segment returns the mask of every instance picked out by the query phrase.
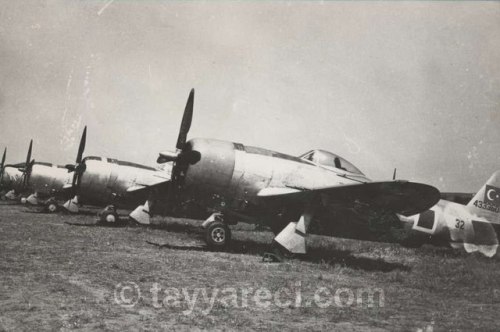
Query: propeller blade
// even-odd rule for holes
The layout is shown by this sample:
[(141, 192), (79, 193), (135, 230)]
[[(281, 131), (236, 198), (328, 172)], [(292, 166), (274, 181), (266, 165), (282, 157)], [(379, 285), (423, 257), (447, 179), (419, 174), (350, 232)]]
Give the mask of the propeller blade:
[[(5, 168), (6, 153), (7, 149), (8, 148), (5, 148), (3, 153), (1, 165), (0, 170), (0, 181), (2, 180)], [(0, 185), (1, 187), (1, 182)]]
[(65, 168), (70, 172), (74, 172), (72, 180), (71, 191), (71, 197), (73, 197), (77, 194), (80, 180), (82, 174), (86, 168), (86, 164), (82, 163), (83, 159), (83, 154), (85, 149), (86, 143), (87, 130), (87, 126), (85, 126), (81, 138), (79, 146), (75, 165), (69, 164), (65, 165)]
[(29, 183), (29, 181), (32, 171), (33, 165), (35, 164), (35, 160), (33, 158), (27, 165), (25, 170), (24, 179), (24, 184), (26, 187)]
[(192, 165), (196, 163), (201, 160), (201, 155), (199, 151), (182, 151), (178, 156), (176, 162), (184, 164), (188, 164)]
[(66, 164), (65, 167), (68, 171), (68, 173), (74, 171), (75, 171), (76, 168), (74, 164)]
[(6, 156), (7, 147), (6, 149), (5, 147), (2, 158), (1, 167), (3, 169), (5, 164)]
[(74, 172), (72, 180), (71, 191), (71, 197), (73, 197), (77, 194), (78, 190), (77, 185), (80, 175), (80, 174), (78, 171), (78, 166), (75, 166)]
[(183, 172), (186, 170), (189, 164), (193, 164), (197, 162), (202, 158), (198, 151), (185, 151), (187, 136), (191, 126), (193, 114), (194, 102), (194, 89), (191, 89), (185, 108), (176, 145), (177, 152), (161, 152), (157, 160), (158, 163), (162, 163), (174, 161), (171, 172), (171, 180), (166, 200), (167, 200), (167, 209), (171, 212), (175, 211), (177, 203), (177, 192), (181, 186)]
[(157, 163), (164, 163), (173, 161), (177, 160), (178, 156), (179, 156), (179, 152), (163, 151), (164, 152), (160, 152), (158, 157), (157, 159)]
[(79, 147), (76, 162), (77, 164), (81, 163), (83, 156), (84, 148), (85, 150), (86, 140), (87, 126), (85, 126), (83, 133), (81, 138)]
[(176, 146), (177, 149), (181, 150), (184, 148), (189, 130), (190, 130), (193, 115), (194, 99), (194, 89), (191, 89), (186, 105), (183, 116), (181, 124), (178, 138)]
[(197, 151), (188, 150), (190, 151), (171, 152), (169, 151), (160, 152), (157, 159), (157, 163), (164, 163), (173, 161), (177, 163), (184, 164), (190, 164), (192, 165), (198, 162), (201, 158), (201, 154)]
[(78, 172), (75, 172), (72, 180), (72, 188), (75, 188), (76, 182), (77, 182)]
[(19, 169), (23, 172), (22, 185), (22, 189), (28, 185), (31, 172), (34, 162), (34, 160), (31, 160), (32, 151), (33, 139), (32, 140), (31, 138), (29, 147), (26, 161), (24, 167), (20, 168)]
[(393, 174), (393, 180), (397, 179), (396, 178), (396, 174), (397, 168), (395, 168)]
[(29, 147), (27, 156), (25, 166), (26, 164), (26, 168), (27, 166), (30, 162), (31, 160), (32, 148), (33, 140), (31, 139)]

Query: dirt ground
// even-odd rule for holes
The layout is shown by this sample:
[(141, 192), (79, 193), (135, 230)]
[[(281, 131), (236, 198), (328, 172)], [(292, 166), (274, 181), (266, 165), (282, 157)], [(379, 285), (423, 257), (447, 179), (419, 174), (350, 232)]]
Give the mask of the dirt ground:
[(210, 251), (204, 247), (203, 234), (196, 221), (155, 217), (155, 227), (114, 227), (69, 225), (65, 223), (92, 224), (96, 217), (91, 214), (75, 216), (37, 213), (24, 206), (1, 204), (0, 209), (0, 330), (190, 330), (205, 329), (228, 330), (263, 330), (267, 329), (364, 331), (389, 330), (420, 331), (463, 330), (500, 330), (500, 262), (498, 257), (491, 259), (457, 250), (426, 246), (416, 249), (403, 248), (397, 245), (371, 243), (313, 236), (308, 239), (309, 253), (305, 257), (289, 259), (281, 263), (262, 262), (262, 254), (268, 250), (273, 235), (266, 231), (256, 231), (247, 225), (233, 227), (233, 245), (224, 252)]

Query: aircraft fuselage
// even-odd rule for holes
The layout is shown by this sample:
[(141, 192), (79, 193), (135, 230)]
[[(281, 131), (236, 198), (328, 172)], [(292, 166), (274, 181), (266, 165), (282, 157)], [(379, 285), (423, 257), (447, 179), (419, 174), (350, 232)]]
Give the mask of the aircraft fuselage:
[(499, 235), (500, 228), (497, 222), (492, 222), (493, 218), (486, 219), (471, 212), (468, 206), (445, 200), (440, 200), (437, 204), (430, 209), (414, 216), (406, 217), (398, 216), (403, 223), (411, 226), (412, 237), (422, 243), (430, 243), (442, 245), (450, 245), (454, 247), (468, 246), (467, 251), (475, 251), (471, 247), (477, 248), (484, 253), (495, 253), (498, 246), (497, 236)]
[(18, 187), (21, 183), (23, 174), (17, 167), (11, 166), (5, 166), (4, 174), (3, 174), (0, 185), (1, 189), (6, 191), (14, 189)]
[(29, 178), (28, 189), (32, 191), (41, 197), (50, 196), (58, 196), (63, 194), (63, 186), (71, 179), (70, 175), (65, 167), (48, 163), (44, 163), (36, 162), (32, 168), (31, 174)]
[(136, 164), (103, 157), (87, 157), (84, 159), (85, 169), (81, 177), (78, 193), (83, 203), (89, 204), (102, 205), (114, 204), (126, 207), (135, 207), (147, 198), (147, 192), (141, 192), (140, 194), (130, 193), (127, 190), (132, 187), (153, 182), (152, 180), (157, 179), (160, 171), (154, 168)]
[[(303, 159), (273, 151), (232, 142), (209, 139), (192, 139), (187, 144), (187, 149), (200, 152), (201, 157), (198, 162), (184, 170), (182, 197), (183, 201), (195, 201), (200, 205), (213, 210), (239, 213), (258, 216), (262, 209), (268, 210), (269, 207), (263, 207), (257, 195), (262, 189), (272, 187), (306, 190), (371, 181), (363, 175), (350, 173), (344, 170), (331, 167), (322, 167)], [(283, 207), (270, 207), (274, 212)]]

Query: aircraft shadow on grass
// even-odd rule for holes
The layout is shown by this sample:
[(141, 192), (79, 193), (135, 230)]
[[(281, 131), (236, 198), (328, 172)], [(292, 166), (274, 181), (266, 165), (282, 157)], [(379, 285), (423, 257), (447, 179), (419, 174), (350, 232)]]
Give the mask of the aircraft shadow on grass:
[[(24, 210), (21, 211), (25, 213), (44, 214), (54, 214), (53, 212), (49, 212), (45, 207), (41, 206), (35, 206), (27, 205)], [(97, 212), (95, 211), (81, 209), (78, 213), (78, 215), (91, 216), (97, 216)], [(59, 211), (62, 214), (68, 215), (72, 215), (71, 213), (66, 210), (61, 208)], [(125, 215), (120, 215), (120, 217), (125, 217)], [(19, 205), (19, 203), (14, 203), (15, 205)]]
[[(387, 262), (382, 259), (377, 259), (365, 257), (357, 257), (353, 255), (351, 251), (332, 248), (309, 248), (307, 254), (294, 256), (294, 259), (321, 264), (327, 264), (332, 266), (339, 265), (366, 271), (372, 271), (389, 272), (395, 270), (410, 271), (410, 267), (400, 263), (395, 263)], [(241, 240), (232, 238), (230, 246), (223, 250), (218, 251), (239, 254), (247, 254), (261, 256), (265, 253), (274, 251), (272, 245), (268, 243), (264, 243), (250, 239)], [(191, 225), (184, 225), (176, 223), (167, 225), (155, 225), (150, 228), (169, 230), (169, 232), (173, 232), (194, 234), (197, 239), (203, 240), (203, 233), (198, 227)], [(191, 246), (174, 245), (166, 243), (161, 244), (147, 241), (149, 243), (157, 246), (163, 248), (178, 250), (207, 251), (215, 251), (205, 246)]]
[[(339, 265), (366, 271), (372, 271), (389, 272), (395, 270), (409, 271), (411, 269), (404, 264), (387, 262), (382, 259), (377, 259), (365, 257), (357, 257), (353, 255), (351, 251), (332, 248), (310, 248), (307, 254), (298, 256), (294, 256), (294, 259), (321, 264), (327, 264), (332, 266)], [(251, 239), (239, 240), (241, 239), (232, 239), (231, 245), (224, 249), (218, 250), (211, 249), (203, 245), (196, 246), (190, 245), (177, 245), (166, 243), (157, 243), (150, 241), (145, 242), (158, 247), (175, 250), (198, 251), (217, 251), (238, 254), (246, 254), (260, 256), (267, 252), (273, 252), (274, 248), (271, 244)], [(198, 226), (192, 224), (172, 223), (167, 224), (166, 223), (149, 225), (148, 228), (162, 230), (170, 232), (190, 234), (196, 240), (203, 241), (203, 230)], [(93, 223), (71, 222), (65, 222), (68, 224), (78, 226), (90, 226), (111, 227), (108, 225), (104, 225), (94, 221)], [(115, 227), (144, 227), (128, 221), (124, 221), (120, 223), (117, 223)]]

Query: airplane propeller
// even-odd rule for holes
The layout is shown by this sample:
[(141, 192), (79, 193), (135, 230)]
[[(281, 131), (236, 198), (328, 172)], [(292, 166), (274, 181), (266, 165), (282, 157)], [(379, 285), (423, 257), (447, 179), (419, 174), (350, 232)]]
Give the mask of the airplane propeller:
[[(0, 183), (2, 179), (3, 178), (5, 165), (6, 155), (7, 148), (5, 148), (3, 153), (0, 169)], [(0, 184), (1, 186), (1, 182)]]
[(33, 140), (31, 139), (30, 143), (26, 160), (24, 166), (17, 168), (23, 173), (22, 177), (23, 177), (21, 185), (21, 189), (23, 189), (27, 186), (28, 186), (33, 166), (35, 162), (34, 158), (33, 160), (31, 159), (32, 151)]
[(72, 182), (72, 197), (76, 193), (77, 189), (80, 185), (81, 177), (86, 168), (85, 162), (83, 160), (83, 153), (85, 149), (86, 141), (87, 127), (85, 126), (80, 142), (76, 160), (76, 164), (68, 164), (64, 166), (68, 169), (68, 172), (74, 172)]
[(173, 162), (172, 171), (171, 184), (169, 192), (169, 196), (172, 203), (175, 203), (176, 192), (181, 186), (180, 182), (182, 177), (182, 173), (186, 170), (188, 166), (197, 163), (201, 157), (199, 152), (191, 150), (189, 146), (186, 146), (187, 136), (191, 126), (193, 114), (194, 102), (194, 89), (191, 89), (185, 108), (182, 120), (176, 145), (176, 151), (174, 152), (168, 151), (160, 152), (157, 161), (159, 163)]
[(192, 121), (193, 114), (194, 100), (194, 89), (191, 89), (186, 105), (183, 116), (177, 141), (176, 146), (176, 152), (166, 151), (160, 153), (156, 163), (163, 163), (172, 161), (178, 164), (193, 164), (199, 161), (200, 155), (195, 151), (186, 149), (186, 145), (187, 135), (190, 129)]

